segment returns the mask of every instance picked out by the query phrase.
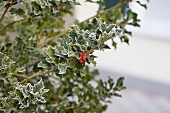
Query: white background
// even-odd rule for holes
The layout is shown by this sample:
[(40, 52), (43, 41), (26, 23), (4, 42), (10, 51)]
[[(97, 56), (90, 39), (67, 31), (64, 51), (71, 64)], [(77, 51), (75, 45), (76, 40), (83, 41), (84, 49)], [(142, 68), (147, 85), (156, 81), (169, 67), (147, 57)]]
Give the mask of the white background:
[[(128, 29), (133, 31), (133, 37), (130, 38), (130, 45), (123, 44), (119, 44), (117, 49), (115, 51), (114, 49), (108, 50), (104, 52), (95, 52), (95, 53), (99, 58), (96, 59), (98, 64), (97, 63), (97, 68), (106, 70), (112, 72), (122, 73), (122, 75), (128, 75), (154, 81), (170, 84), (170, 0), (150, 0), (150, 3), (148, 3), (148, 8), (149, 9), (145, 10), (133, 2), (129, 5), (134, 9), (134, 11), (138, 12), (141, 19), (141, 28), (133, 28), (129, 27)], [(97, 5), (86, 3), (85, 3), (81, 5), (83, 6), (77, 6), (75, 10), (76, 15), (76, 19), (83, 20), (94, 15), (97, 8)]]

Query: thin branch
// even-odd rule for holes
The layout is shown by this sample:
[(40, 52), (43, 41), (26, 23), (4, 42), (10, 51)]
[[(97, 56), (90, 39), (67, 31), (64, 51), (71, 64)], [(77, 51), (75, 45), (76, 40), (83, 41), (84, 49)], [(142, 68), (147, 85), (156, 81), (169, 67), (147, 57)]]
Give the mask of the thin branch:
[(73, 109), (79, 106), (80, 106), (80, 104), (76, 104), (78, 105), (66, 107), (65, 110), (68, 110)]
[(41, 48), (51, 41), (52, 41), (62, 36), (69, 31), (68, 29), (66, 30), (65, 31), (60, 33), (55, 37), (48, 39), (50, 40), (44, 41), (45, 42), (41, 44), (37, 47), (40, 48)]
[(35, 73), (32, 75), (28, 77), (27, 78), (27, 79), (31, 79), (36, 77), (41, 76), (50, 72), (51, 71), (43, 71), (42, 70), (38, 71), (37, 73)]
[[(26, 20), (31, 18), (31, 17), (26, 17), (28, 18), (23, 18), (23, 19), (12, 22), (3, 27), (1, 30), (3, 30), (12, 25), (19, 22)], [(32, 18), (37, 17), (41, 15), (36, 15), (32, 17)]]
[[(10, 75), (19, 77), (23, 77), (25, 79), (23, 80), (19, 83), (23, 83), (27, 81), (28, 80), (35, 78), (39, 76), (41, 76), (50, 72), (54, 71), (54, 69), (50, 69), (52, 70), (45, 70), (43, 71), (41, 70), (35, 73), (30, 76), (28, 76), (25, 74), (14, 73), (14, 72), (9, 73)], [(0, 75), (4, 73), (0, 71)]]
[(21, 84), (27, 81), (36, 77), (41, 76), (50, 72), (54, 71), (55, 70), (51, 70), (47, 71), (49, 70), (43, 71), (41, 70), (37, 72), (30, 76), (26, 76), (26, 78), (20, 82)]
[[(78, 105), (66, 107), (65, 110), (68, 110), (73, 109), (80, 106), (81, 104), (76, 104)], [(90, 104), (88, 103), (90, 102), (85, 102), (82, 104), (86, 105)]]
[(76, 107), (80, 106), (80, 104), (75, 105), (77, 106), (70, 106), (65, 108), (65, 110), (74, 109)]
[(0, 23), (2, 21), (5, 15), (6, 14), (9, 7), (6, 7), (6, 8), (3, 14), (0, 19)]
[[(116, 9), (126, 4), (128, 2), (126, 1), (121, 3), (120, 3), (115, 6), (111, 7), (112, 8), (107, 9), (100, 13), (98, 13), (95, 15), (87, 19), (86, 19), (80, 23), (82, 23), (85, 22), (90, 19), (94, 18), (99, 15), (110, 11), (114, 9)], [(63, 32), (62, 32), (55, 37), (51, 38), (43, 43), (39, 45), (39, 48), (41, 48), (47, 44), (48, 43), (62, 36), (70, 30), (68, 29), (66, 30)]]
[(23, 18), (25, 19), (18, 20), (8, 24), (9, 25), (4, 26), (1, 30), (4, 30), (5, 29), (11, 25), (13, 25), (14, 24), (25, 20), (29, 18)]
[(15, 76), (26, 78), (28, 77), (24, 74), (12, 73), (9, 74)]
[[(27, 78), (26, 74), (20, 74), (12, 72), (8, 74), (11, 74), (9, 75), (15, 76), (22, 77), (26, 79)], [(0, 75), (4, 73), (2, 72), (0, 72)]]

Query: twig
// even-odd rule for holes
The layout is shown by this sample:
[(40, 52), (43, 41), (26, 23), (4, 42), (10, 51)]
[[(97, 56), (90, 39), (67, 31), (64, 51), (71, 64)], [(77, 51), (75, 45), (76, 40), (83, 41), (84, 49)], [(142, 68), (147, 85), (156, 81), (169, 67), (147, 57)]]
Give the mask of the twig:
[(78, 105), (66, 107), (65, 110), (74, 109), (75, 107), (79, 107), (80, 105), (81, 104), (76, 104)]
[(12, 73), (10, 73), (10, 75), (18, 76), (21, 77), (26, 78), (28, 77), (24, 74)]
[[(76, 104), (78, 105), (66, 107), (65, 110), (68, 110), (73, 109), (80, 106), (82, 104)], [(87, 102), (83, 102), (84, 105), (88, 105), (90, 103), (86, 101)]]
[(9, 7), (6, 7), (6, 8), (3, 14), (0, 19), (0, 23), (2, 21), (5, 15), (6, 14)]
[(76, 104), (78, 105), (66, 107), (65, 110), (74, 109), (76, 107), (80, 106), (80, 104)]
[(11, 23), (5, 26), (0, 30), (3, 30), (7, 28), (7, 27), (11, 25), (25, 20), (29, 18), (23, 18), (25, 19), (18, 20)]
[(58, 38), (59, 37), (63, 36), (64, 34), (68, 32), (68, 29), (66, 30), (65, 31), (60, 33), (55, 37), (48, 39), (50, 40), (44, 41), (45, 42), (41, 44), (37, 47), (40, 48), (41, 48), (51, 41), (52, 41)]
[[(23, 19), (12, 22), (3, 27), (1, 30), (3, 30), (10, 26), (11, 25), (12, 25), (19, 22), (26, 20), (31, 18), (31, 17), (26, 17), (28, 18), (23, 18)], [(32, 17), (32, 18), (37, 17), (41, 15), (36, 15)]]
[(47, 71), (49, 70), (43, 71), (41, 70), (37, 72), (30, 76), (26, 76), (26, 78), (20, 82), (21, 84), (31, 79), (36, 77), (41, 76), (50, 72), (54, 71), (55, 70), (51, 70)]
[(38, 71), (37, 73), (35, 73), (32, 75), (28, 77), (27, 78), (27, 79), (31, 79), (36, 77), (41, 76), (45, 74), (49, 73), (49, 71), (43, 71), (42, 70)]

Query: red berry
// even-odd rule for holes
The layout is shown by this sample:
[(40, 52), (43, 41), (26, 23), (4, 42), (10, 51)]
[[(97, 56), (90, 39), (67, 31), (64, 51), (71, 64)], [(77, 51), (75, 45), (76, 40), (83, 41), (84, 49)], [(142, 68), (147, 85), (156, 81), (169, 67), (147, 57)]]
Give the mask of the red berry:
[(83, 56), (82, 60), (83, 58), (83, 61), (86, 61), (86, 56)]
[(83, 54), (85, 53), (81, 52), (78, 54), (82, 57), (85, 55)]
[(129, 0), (131, 2), (134, 0)]
[(90, 55), (89, 55), (85, 58), (90, 58)]
[(120, 24), (124, 24), (124, 21), (121, 21)]
[(11, 2), (11, 0), (8, 0), (8, 2)]
[(81, 59), (78, 59), (80, 64), (83, 64), (84, 63), (83, 58), (79, 58)]

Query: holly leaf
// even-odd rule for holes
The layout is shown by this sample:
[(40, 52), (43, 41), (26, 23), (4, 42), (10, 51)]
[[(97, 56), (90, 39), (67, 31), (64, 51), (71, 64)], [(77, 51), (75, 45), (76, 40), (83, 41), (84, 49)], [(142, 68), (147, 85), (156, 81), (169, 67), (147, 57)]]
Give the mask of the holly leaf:
[(18, 70), (16, 71), (21, 72), (25, 72), (27, 70), (23, 67), (20, 67), (16, 69)]
[(24, 13), (23, 9), (17, 8), (11, 8), (11, 10), (9, 11), (11, 14), (15, 14), (21, 16), (21, 17), (25, 17), (25, 11)]
[(147, 9), (147, 5), (146, 4), (142, 4), (140, 1), (136, 1), (137, 3), (146, 9)]
[(47, 65), (43, 63), (42, 62), (41, 60), (40, 64), (39, 62), (37, 67), (46, 68), (47, 68)]
[(67, 64), (59, 64), (61, 63), (58, 64), (59, 74), (65, 74), (66, 72), (67, 66), (68, 68)]
[(40, 92), (44, 89), (44, 84), (42, 80), (42, 79), (36, 84), (34, 84), (33, 89), (33, 93)]

